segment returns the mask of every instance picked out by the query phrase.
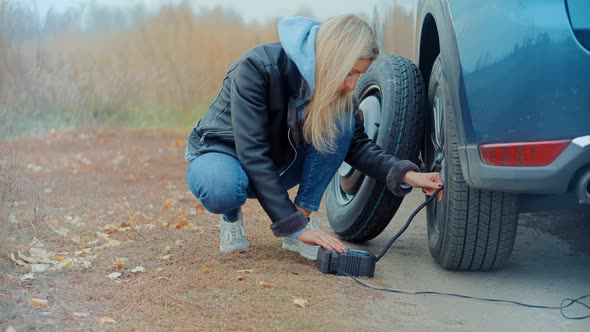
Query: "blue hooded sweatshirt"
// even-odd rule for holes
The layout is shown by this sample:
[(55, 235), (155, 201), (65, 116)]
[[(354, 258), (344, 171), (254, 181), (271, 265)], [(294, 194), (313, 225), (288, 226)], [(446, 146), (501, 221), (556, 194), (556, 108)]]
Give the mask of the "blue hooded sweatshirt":
[(308, 87), (304, 100), (308, 101), (311, 97), (315, 88), (315, 39), (321, 23), (311, 19), (303, 17), (287, 17), (279, 20), (278, 25), (278, 33), (281, 44), (287, 55), (296, 65), (306, 82)]

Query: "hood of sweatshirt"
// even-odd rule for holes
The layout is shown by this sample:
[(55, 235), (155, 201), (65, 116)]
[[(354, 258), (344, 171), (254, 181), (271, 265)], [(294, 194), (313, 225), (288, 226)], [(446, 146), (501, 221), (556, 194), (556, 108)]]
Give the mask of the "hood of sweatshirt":
[(315, 88), (315, 39), (321, 23), (311, 19), (303, 17), (286, 17), (278, 21), (278, 28), (279, 40), (287, 55), (295, 64), (305, 80), (308, 86), (307, 96), (312, 96)]

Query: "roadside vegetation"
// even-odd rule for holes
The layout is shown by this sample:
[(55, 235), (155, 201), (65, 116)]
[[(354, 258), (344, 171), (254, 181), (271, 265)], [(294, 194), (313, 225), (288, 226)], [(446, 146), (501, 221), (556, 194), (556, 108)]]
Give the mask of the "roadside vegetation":
[(245, 24), (236, 13), (220, 9), (196, 11), (185, 4), (163, 7), (157, 12), (151, 12), (141, 6), (128, 10), (101, 7), (97, 5), (83, 6), (60, 13), (50, 11), (46, 14), (40, 13), (33, 7), (14, 1), (0, 0), (0, 116), (1, 136), (8, 137), (45, 133), (52, 129), (74, 128), (82, 126), (104, 126), (189, 128), (201, 116), (217, 93), (227, 68), (235, 58), (253, 45), (277, 40), (275, 21)]

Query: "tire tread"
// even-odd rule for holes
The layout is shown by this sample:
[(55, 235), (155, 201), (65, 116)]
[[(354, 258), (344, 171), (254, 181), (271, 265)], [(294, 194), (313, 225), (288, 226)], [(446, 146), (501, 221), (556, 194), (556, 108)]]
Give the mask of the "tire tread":
[[(508, 261), (514, 245), (518, 220), (517, 196), (513, 194), (480, 190), (468, 186), (463, 176), (457, 147), (458, 141), (455, 114), (451, 111), (443, 113), (446, 118), (447, 160), (449, 181), (445, 184), (445, 193), (447, 205), (447, 218), (443, 228), (444, 234), (439, 237), (443, 241), (440, 252), (433, 252), (433, 246), (430, 251), (443, 267), (450, 270), (473, 271), (485, 271), (495, 269), (503, 265)], [(442, 65), (439, 57), (433, 67), (431, 79), (439, 79), (442, 74)]]

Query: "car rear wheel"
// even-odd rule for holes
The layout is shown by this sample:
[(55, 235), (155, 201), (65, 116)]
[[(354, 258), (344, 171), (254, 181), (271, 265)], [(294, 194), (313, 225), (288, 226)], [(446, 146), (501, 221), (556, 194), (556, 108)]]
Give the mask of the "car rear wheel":
[[(356, 94), (358, 96), (366, 133), (373, 141), (387, 152), (400, 158), (417, 162), (424, 135), (424, 95), (422, 79), (418, 68), (409, 60), (401, 56), (393, 55), (377, 59), (367, 72), (358, 80)], [(354, 169), (344, 162), (328, 187), (326, 203), (329, 222), (334, 231), (343, 239), (353, 242), (360, 242), (372, 239), (384, 230), (400, 206), (402, 198), (393, 195), (386, 187), (384, 183), (379, 183)]]
[(445, 269), (479, 271), (492, 270), (505, 264), (510, 257), (515, 240), (518, 218), (517, 196), (512, 194), (479, 190), (468, 186), (464, 179), (459, 159), (456, 120), (450, 101), (448, 88), (441, 61), (440, 55), (434, 63), (429, 82), (427, 104), (427, 124), (424, 154), (425, 170), (440, 172), (445, 186), (443, 201), (434, 200), (427, 207), (427, 222), (429, 246), (431, 254)]

